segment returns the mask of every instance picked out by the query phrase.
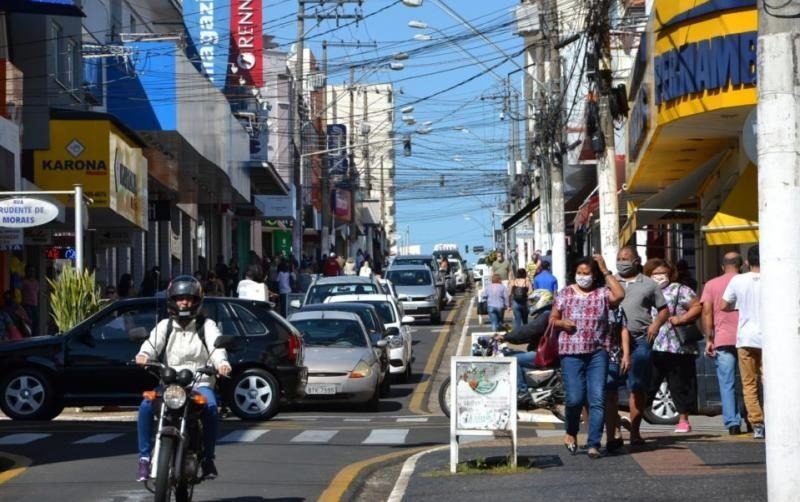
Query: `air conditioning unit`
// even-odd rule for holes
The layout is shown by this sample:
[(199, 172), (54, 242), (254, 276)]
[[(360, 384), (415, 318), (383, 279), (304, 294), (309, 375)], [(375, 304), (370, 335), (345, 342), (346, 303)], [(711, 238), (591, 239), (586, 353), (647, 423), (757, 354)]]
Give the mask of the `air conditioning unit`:
[(540, 13), (538, 4), (528, 3), (526, 4), (522, 4), (516, 7), (514, 13), (515, 13), (516, 27), (515, 34), (522, 36), (534, 35), (540, 31), (541, 25)]

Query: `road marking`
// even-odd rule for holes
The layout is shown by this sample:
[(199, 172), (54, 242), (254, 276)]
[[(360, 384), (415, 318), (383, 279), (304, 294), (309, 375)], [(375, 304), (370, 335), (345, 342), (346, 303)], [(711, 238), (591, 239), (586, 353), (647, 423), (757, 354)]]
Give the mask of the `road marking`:
[(539, 428), (535, 429), (536, 437), (555, 437), (564, 436), (564, 430), (546, 429), (542, 429)]
[(476, 298), (477, 297), (473, 296), (470, 302), (467, 313), (459, 340), (455, 354), (456, 356), (460, 356), (464, 346), (464, 344), (469, 327), (469, 324), (473, 307), (475, 303)]
[(447, 326), (445, 331), (439, 334), (423, 371), (423, 379), (417, 386), (413, 393), (409, 403), (409, 412), (416, 414), (423, 414), (422, 405), (423, 400), (427, 393), (432, 377), (434, 369), (441, 358), (442, 353), (446, 347), (446, 342), (452, 327), (452, 321), (456, 313), (459, 309), (454, 307), (446, 319)]
[(537, 423), (550, 423), (559, 424), (564, 423), (556, 417), (550, 412), (536, 412), (518, 411), (518, 422)]
[(428, 422), (428, 417), (402, 417), (396, 419), (396, 422)]
[(291, 439), (291, 442), (325, 443), (329, 442), (338, 432), (338, 430), (306, 430)]
[(399, 476), (387, 501), (388, 502), (401, 502), (404, 497), (411, 477), (415, 469), (418, 460), (423, 456), (433, 452), (447, 448), (450, 446), (444, 445), (417, 453), (408, 458), (404, 463)]
[(346, 418), (345, 417), (344, 422), (369, 422), (373, 419), (369, 418)]
[(31, 459), (21, 456), (0, 452), (0, 458), (4, 458), (9, 460), (12, 462), (12, 466), (8, 469), (0, 473), (0, 486), (13, 478), (20, 475), (25, 472), (25, 471), (31, 463)]
[(25, 444), (42, 439), (49, 437), (52, 434), (28, 433), (20, 433), (16, 434), (13, 434), (0, 438), (0, 445), (18, 445)]
[(368, 436), (361, 444), (404, 444), (410, 429), (373, 429)]
[(266, 429), (252, 429), (248, 430), (239, 430), (233, 431), (218, 440), (220, 443), (247, 442), (253, 442), (263, 435), (270, 431)]
[(122, 436), (125, 434), (119, 433), (102, 433), (98, 434), (92, 435), (74, 442), (73, 444), (96, 444), (105, 443)]

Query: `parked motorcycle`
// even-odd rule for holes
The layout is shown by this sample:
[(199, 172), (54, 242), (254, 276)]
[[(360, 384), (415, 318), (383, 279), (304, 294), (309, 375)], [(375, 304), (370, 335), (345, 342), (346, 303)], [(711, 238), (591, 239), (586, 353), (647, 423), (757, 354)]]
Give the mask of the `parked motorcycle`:
[[(565, 421), (565, 393), (560, 368), (550, 368), (548, 369), (534, 369), (525, 371), (525, 376), (528, 387), (528, 395), (518, 400), (517, 406), (518, 410), (547, 409), (561, 421)], [(495, 337), (484, 336), (478, 338), (472, 347), (472, 355), (479, 357), (507, 357), (512, 355), (513, 351), (502, 346)], [(450, 390), (451, 378), (447, 377), (443, 382), (439, 390), (438, 397), (440, 408), (446, 416), (450, 417), (450, 403), (451, 395)]]
[[(155, 435), (150, 476), (145, 485), (148, 490), (153, 493), (155, 502), (166, 502), (172, 500), (173, 493), (176, 502), (187, 502), (192, 500), (194, 486), (202, 482), (201, 465), (204, 455), (201, 415), (207, 399), (193, 388), (201, 375), (212, 376), (216, 374), (216, 369), (208, 364), (194, 372), (188, 369), (178, 371), (160, 362), (148, 362), (143, 366), (148, 370), (156, 373), (159, 379), (159, 385), (155, 390), (144, 392), (145, 399), (154, 400), (155, 417), (157, 424)], [(221, 335), (216, 338), (214, 344), (215, 349), (227, 348), (233, 344), (236, 338), (232, 335)], [(149, 338), (149, 334), (142, 328), (137, 328), (128, 333), (131, 339), (140, 343)]]

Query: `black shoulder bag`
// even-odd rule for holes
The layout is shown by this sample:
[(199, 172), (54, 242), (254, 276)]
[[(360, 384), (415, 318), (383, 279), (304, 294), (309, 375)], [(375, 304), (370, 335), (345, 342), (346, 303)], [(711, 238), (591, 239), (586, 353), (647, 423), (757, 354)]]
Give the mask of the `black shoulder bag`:
[[(691, 347), (695, 345), (704, 338), (702, 333), (695, 323), (697, 322), (692, 322), (688, 324), (676, 325), (673, 324), (672, 327), (681, 345)], [(679, 300), (681, 284), (679, 285), (675, 297), (673, 304), (672, 315), (677, 316), (678, 298)]]

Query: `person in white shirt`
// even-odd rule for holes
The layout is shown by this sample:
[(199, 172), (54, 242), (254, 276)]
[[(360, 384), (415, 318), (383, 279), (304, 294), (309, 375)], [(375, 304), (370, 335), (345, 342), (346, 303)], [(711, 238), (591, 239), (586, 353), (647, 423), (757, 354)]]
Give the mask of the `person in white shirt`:
[[(221, 376), (229, 376), (232, 370), (225, 349), (214, 349), (214, 342), (220, 334), (215, 322), (199, 314), (203, 297), (202, 284), (189, 274), (174, 278), (167, 288), (168, 296), (167, 307), (170, 317), (159, 322), (150, 334), (150, 338), (142, 344), (135, 358), (137, 364), (143, 365), (150, 361), (157, 361), (163, 358), (165, 364), (178, 372), (186, 368), (194, 372), (211, 362)], [(204, 444), (206, 457), (200, 460), (204, 479), (213, 479), (218, 475), (214, 460), (215, 445), (218, 428), (218, 412), (214, 390), (215, 378), (203, 374), (197, 381), (195, 390), (204, 396), (207, 402), (202, 413)], [(139, 457), (137, 481), (146, 481), (149, 476), (153, 433), (154, 411), (153, 402), (145, 398), (140, 405), (137, 424)], [(198, 323), (202, 323), (203, 337), (200, 336)]]
[(242, 298), (263, 301), (269, 300), (269, 293), (267, 285), (261, 282), (262, 276), (261, 267), (257, 264), (253, 264), (248, 267), (245, 278), (238, 283), (237, 290), (237, 297)]
[(361, 267), (358, 275), (362, 277), (371, 277), (373, 272), (370, 265), (370, 261), (366, 258), (365, 260)]
[(758, 395), (758, 389), (762, 373), (762, 335), (760, 323), (760, 269), (759, 246), (755, 245), (749, 249), (746, 262), (749, 267), (749, 272), (733, 277), (726, 288), (721, 301), (721, 310), (726, 311), (739, 310), (736, 344), (744, 399), (747, 412), (747, 418), (753, 428), (753, 438), (758, 439), (765, 439), (765, 432), (763, 411)]

